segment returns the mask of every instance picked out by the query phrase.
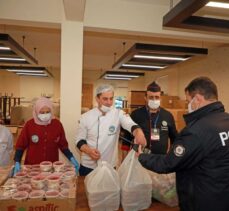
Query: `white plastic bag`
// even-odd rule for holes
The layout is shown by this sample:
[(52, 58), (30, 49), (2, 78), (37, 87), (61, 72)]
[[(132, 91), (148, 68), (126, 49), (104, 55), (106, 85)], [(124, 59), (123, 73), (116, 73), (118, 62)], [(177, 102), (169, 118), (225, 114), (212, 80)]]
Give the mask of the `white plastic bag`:
[(86, 176), (84, 183), (85, 183), (86, 190), (88, 201), (89, 206), (91, 211), (107, 211), (118, 210), (120, 205), (120, 182), (119, 177), (117, 171), (115, 171), (113, 167), (105, 161), (100, 161), (97, 168), (90, 173), (90, 174)]
[(150, 175), (152, 179), (152, 186), (153, 188), (152, 193), (152, 197), (165, 204), (172, 207), (177, 206), (178, 206), (178, 201), (176, 189), (175, 174), (176, 173), (164, 174), (158, 174), (154, 172), (150, 172)]
[(151, 205), (152, 186), (152, 182), (149, 174), (147, 170), (143, 168), (139, 162), (137, 157), (135, 155), (135, 151), (131, 150), (123, 162), (118, 170), (121, 182), (121, 203), (124, 210), (125, 211), (134, 211), (146, 209)]

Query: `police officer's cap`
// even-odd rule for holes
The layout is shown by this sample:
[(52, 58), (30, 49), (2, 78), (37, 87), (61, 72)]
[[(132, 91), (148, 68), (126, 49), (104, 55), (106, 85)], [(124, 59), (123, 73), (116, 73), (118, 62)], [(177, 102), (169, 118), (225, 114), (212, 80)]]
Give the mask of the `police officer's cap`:
[(154, 80), (152, 83), (147, 86), (147, 91), (156, 92), (161, 92), (161, 88)]

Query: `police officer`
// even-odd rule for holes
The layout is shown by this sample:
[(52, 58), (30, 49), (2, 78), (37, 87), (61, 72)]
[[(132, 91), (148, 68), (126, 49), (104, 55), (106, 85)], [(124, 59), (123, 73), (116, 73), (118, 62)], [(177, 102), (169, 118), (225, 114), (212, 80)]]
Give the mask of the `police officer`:
[(118, 158), (118, 142), (120, 130), (120, 126), (133, 133), (135, 138), (135, 142), (139, 144), (146, 145), (146, 141), (143, 132), (135, 122), (133, 122), (131, 118), (121, 110), (113, 107), (114, 90), (112, 86), (105, 84), (99, 86), (96, 90), (96, 99), (98, 106), (87, 112), (82, 114), (77, 132), (76, 141), (76, 145), (81, 152), (82, 150), (80, 170), (79, 171), (80, 175), (84, 176), (91, 172), (97, 165), (97, 161), (100, 160), (109, 162), (114, 168), (117, 164)]
[(183, 116), (187, 125), (178, 136), (172, 148), (167, 155), (145, 154), (141, 153), (141, 146), (139, 149), (139, 160), (144, 167), (155, 172), (162, 173), (176, 172), (177, 188), (179, 203), (181, 211), (225, 211), (229, 210), (229, 199), (228, 201), (229, 192), (229, 114), (225, 112), (223, 104), (218, 101), (217, 87), (213, 81), (206, 77), (198, 77), (189, 83), (185, 89), (187, 101), (189, 102), (188, 107), (189, 113)]
[[(147, 146), (151, 151), (152, 153), (159, 154), (166, 154), (168, 150), (169, 146), (169, 138), (172, 145), (177, 135), (177, 132), (174, 119), (171, 113), (165, 109), (160, 106), (161, 90), (160, 86), (156, 82), (152, 82), (152, 83), (148, 85), (145, 96), (146, 105), (140, 108), (135, 110), (131, 113), (131, 117), (142, 129), (144, 133), (147, 140)], [(128, 150), (128, 142), (123, 141), (122, 150)], [(125, 138), (128, 139), (133, 139), (129, 134), (125, 132)]]

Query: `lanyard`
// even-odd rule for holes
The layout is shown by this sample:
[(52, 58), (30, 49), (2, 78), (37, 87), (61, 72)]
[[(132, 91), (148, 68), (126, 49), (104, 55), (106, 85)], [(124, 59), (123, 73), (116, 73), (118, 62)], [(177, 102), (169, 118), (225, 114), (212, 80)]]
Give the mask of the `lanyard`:
[[(159, 118), (160, 110), (159, 110), (155, 120), (154, 123), (154, 128), (156, 128), (157, 122)], [(150, 110), (149, 112), (149, 108), (148, 110), (150, 122), (150, 129), (152, 125), (152, 120)]]

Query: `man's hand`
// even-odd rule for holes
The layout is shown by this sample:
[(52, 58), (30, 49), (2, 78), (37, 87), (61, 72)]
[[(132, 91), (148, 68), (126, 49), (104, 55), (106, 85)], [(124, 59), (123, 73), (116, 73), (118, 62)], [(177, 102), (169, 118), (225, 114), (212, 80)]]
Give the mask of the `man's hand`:
[(145, 136), (141, 128), (136, 128), (133, 132), (134, 138), (135, 136), (134, 143), (141, 145), (146, 146), (147, 142), (146, 141)]
[(91, 148), (86, 144), (85, 144), (81, 146), (80, 150), (85, 153), (89, 155), (93, 160), (99, 160), (101, 156), (100, 152), (96, 149), (95, 148)]
[(139, 156), (142, 152), (143, 154), (142, 147), (140, 144), (138, 147), (138, 152), (136, 152), (136, 156), (139, 157)]
[(91, 149), (89, 153), (87, 154), (94, 160), (99, 160), (101, 156), (99, 151), (96, 149)]

